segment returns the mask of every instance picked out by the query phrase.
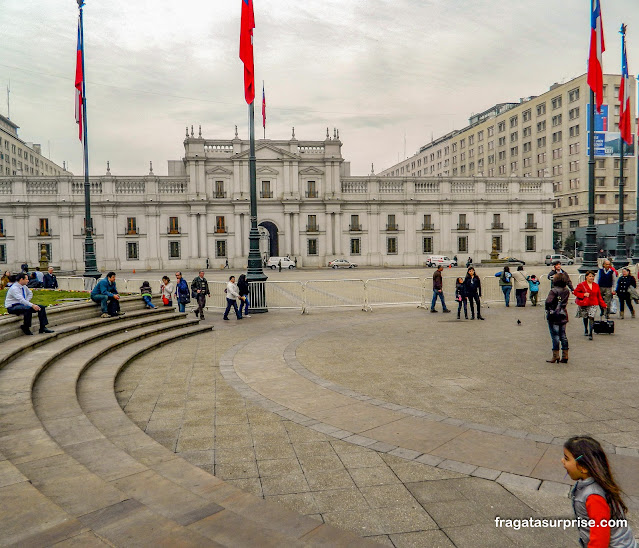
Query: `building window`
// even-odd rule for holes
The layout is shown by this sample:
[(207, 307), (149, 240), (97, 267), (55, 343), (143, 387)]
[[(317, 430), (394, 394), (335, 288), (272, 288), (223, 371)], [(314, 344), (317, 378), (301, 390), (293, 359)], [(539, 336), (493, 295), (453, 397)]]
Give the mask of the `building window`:
[(506, 166), (504, 165), (500, 165), (499, 168), (499, 174), (501, 175), (505, 175), (506, 173)]
[(529, 157), (523, 159), (523, 166), (526, 167), (531, 167), (531, 158)]
[(353, 231), (360, 231), (362, 230), (361, 225), (359, 221), (359, 215), (351, 215), (350, 230)]
[(596, 185), (601, 187), (605, 186), (606, 178), (604, 177), (596, 177), (595, 179)]
[[(614, 158), (614, 169), (618, 170), (620, 167), (620, 159), (616, 158), (615, 160)], [(623, 164), (623, 168), (626, 169), (627, 169), (628, 165), (628, 160), (626, 159), (624, 159)]]
[(317, 217), (316, 215), (308, 215), (307, 218), (307, 232), (318, 232)]
[(562, 121), (562, 114), (558, 114), (558, 115), (553, 116), (551, 122), (553, 127), (555, 127), (561, 125)]
[(6, 248), (6, 244), (0, 244), (0, 263), (6, 263), (7, 261)]
[(179, 234), (179, 228), (178, 217), (169, 217), (169, 224), (168, 233), (171, 234)]
[(506, 158), (506, 151), (500, 151), (498, 156), (499, 158), (499, 160), (505, 160)]
[(526, 153), (531, 151), (532, 149), (532, 143), (530, 142), (528, 142), (523, 144), (523, 152)]
[(387, 238), (387, 254), (397, 254), (397, 238), (395, 237), (391, 237)]
[(541, 132), (546, 130), (546, 120), (537, 123), (537, 132)]
[[(619, 194), (615, 194), (615, 204), (619, 204)], [(624, 194), (624, 204), (627, 204), (628, 202), (628, 194)]]
[[(126, 234), (130, 235), (137, 234), (138, 234), (137, 224), (136, 219), (135, 217), (127, 217), (127, 223)], [(137, 255), (135, 258), (137, 259)]]
[(361, 253), (361, 242), (360, 238), (352, 238), (350, 241), (350, 254), (353, 255), (360, 255)]
[(606, 194), (600, 194), (596, 195), (597, 200), (597, 204), (606, 204)]
[(561, 165), (557, 165), (552, 167), (552, 173), (554, 176), (557, 175), (561, 175), (563, 171), (563, 166)]
[(431, 237), (424, 237), (423, 240), (423, 253), (426, 254), (432, 254), (433, 252), (433, 238)]
[(554, 132), (552, 135), (552, 142), (554, 143), (561, 142), (562, 138), (562, 131), (557, 131), (559, 132)]
[(468, 226), (466, 214), (459, 214), (458, 219), (458, 229), (463, 230), (468, 230)]
[(396, 221), (396, 216), (393, 214), (389, 214), (387, 217), (387, 230), (391, 230), (394, 231), (398, 230), (398, 227)]
[(0, 237), (5, 237), (6, 235), (5, 231), (4, 220), (2, 219), (0, 219)]
[(579, 171), (579, 160), (574, 160), (569, 163), (569, 170), (570, 172), (574, 172)]
[(523, 138), (531, 136), (532, 132), (531, 126), (528, 126), (523, 129)]
[(492, 239), (492, 247), (497, 251), (501, 252), (502, 250), (502, 237), (500, 236), (493, 236)]
[(505, 146), (506, 142), (506, 138), (504, 137), (500, 137), (498, 140), (498, 146)]
[(562, 149), (561, 147), (559, 148), (553, 149), (552, 155), (553, 153), (553, 159), (560, 159), (562, 156)]
[(126, 243), (127, 249), (127, 260), (138, 260), (138, 243), (136, 242), (128, 242)]
[(515, 131), (510, 134), (510, 142), (512, 143), (518, 140), (518, 133), (519, 132)]
[(51, 232), (50, 234), (49, 219), (47, 218), (40, 218), (39, 221), (39, 235), (42, 236), (50, 236)]
[(215, 198), (225, 198), (226, 194), (224, 190), (224, 181), (223, 181), (217, 180), (219, 181), (215, 181)]
[(501, 218), (500, 214), (493, 214), (493, 218), (492, 227), (494, 229), (503, 229), (503, 223), (501, 223), (500, 216)]
[(517, 156), (518, 154), (518, 148), (516, 145), (515, 147), (511, 147), (510, 151), (510, 155), (513, 156)]
[(458, 246), (458, 252), (467, 252), (468, 250), (468, 237), (466, 236), (461, 236), (457, 238)]
[(537, 139), (537, 146), (538, 148), (542, 148), (546, 146), (546, 136)]
[(569, 224), (570, 228), (578, 228), (580, 223), (579, 220), (570, 220)]
[(552, 108), (553, 110), (556, 109), (560, 108), (562, 105), (562, 98), (561, 96), (557, 96), (551, 100)]
[(314, 238), (312, 239), (308, 239), (307, 246), (308, 244), (308, 255), (318, 255), (318, 240)]
[(487, 133), (488, 137), (490, 137), (494, 135), (494, 126), (491, 126), (487, 128)]
[(523, 121), (526, 122), (530, 120), (531, 118), (531, 110), (529, 109), (525, 111), (524, 111), (522, 115)]
[(506, 125), (505, 121), (503, 121), (498, 123), (498, 132), (504, 132), (506, 129)]
[(529, 252), (535, 252), (536, 250), (536, 236), (534, 235), (527, 235), (526, 238), (526, 251)]
[(318, 193), (316, 185), (316, 181), (308, 181), (307, 184), (307, 188), (306, 197), (311, 198), (316, 198), (318, 197)]
[(226, 233), (227, 229), (225, 223), (225, 217), (223, 216), (216, 216), (216, 233)]
[(569, 102), (573, 102), (579, 100), (580, 95), (579, 91), (580, 92), (579, 88), (578, 88), (571, 90), (568, 92)]
[(580, 111), (579, 107), (572, 108), (574, 109), (569, 110), (569, 120), (573, 120), (578, 118), (580, 113)]
[(483, 131), (479, 131), (477, 135), (478, 139), (478, 141), (483, 141), (484, 139), (484, 131), (482, 130)]
[(536, 109), (537, 115), (538, 116), (544, 115), (546, 112), (546, 105), (547, 104), (543, 103), (539, 105), (538, 105)]
[(178, 241), (169, 241), (169, 259), (179, 259), (180, 257), (180, 242)]
[(227, 257), (227, 244), (226, 240), (216, 240), (216, 258), (222, 258)]
[(569, 128), (569, 136), (572, 137), (576, 137), (580, 135), (580, 128), (578, 124)]
[(273, 194), (271, 190), (271, 186), (270, 181), (265, 181), (264, 179), (261, 183), (262, 189), (261, 187), (260, 197), (263, 198), (272, 198)]

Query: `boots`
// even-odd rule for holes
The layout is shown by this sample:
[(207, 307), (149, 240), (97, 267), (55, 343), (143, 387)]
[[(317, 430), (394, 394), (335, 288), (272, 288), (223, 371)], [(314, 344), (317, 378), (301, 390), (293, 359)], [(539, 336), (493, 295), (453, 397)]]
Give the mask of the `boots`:
[(560, 355), (559, 350), (553, 350), (553, 355), (551, 360), (546, 360), (547, 363), (556, 363), (560, 361)]
[(635, 312), (633, 309), (631, 312), (631, 317), (634, 318), (635, 318)]
[(619, 313), (620, 315), (620, 319), (624, 319), (624, 311), (620, 311)]
[(563, 351), (562, 349), (562, 356), (560, 362), (561, 363), (568, 363), (569, 354), (569, 350), (568, 349), (564, 349)]

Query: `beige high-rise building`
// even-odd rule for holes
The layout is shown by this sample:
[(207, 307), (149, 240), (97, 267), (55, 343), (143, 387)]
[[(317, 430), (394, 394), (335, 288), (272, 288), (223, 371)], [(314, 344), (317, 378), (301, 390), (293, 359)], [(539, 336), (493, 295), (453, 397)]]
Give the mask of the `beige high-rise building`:
[[(542, 95), (523, 98), (515, 103), (500, 103), (485, 111), (471, 116), (467, 127), (449, 133), (420, 148), (415, 155), (382, 171), (378, 175), (393, 177), (421, 177), (425, 176), (502, 178), (507, 177), (540, 177), (553, 179), (555, 201), (553, 210), (555, 241), (565, 241), (578, 227), (587, 225), (588, 199), (588, 142), (587, 119), (589, 99), (589, 88), (586, 73), (564, 84), (554, 84)], [(616, 136), (607, 133), (605, 156), (596, 157), (595, 202), (596, 224), (618, 221), (620, 162), (617, 151), (613, 157)], [(599, 120), (603, 127), (595, 126), (596, 131), (618, 132), (620, 75), (604, 75), (604, 103), (607, 107), (607, 116), (604, 121), (605, 108)], [(626, 220), (636, 218), (636, 154), (627, 152), (628, 156), (624, 159), (624, 202), (627, 206)], [(636, 80), (630, 77), (631, 111), (634, 119), (636, 96)]]
[(69, 175), (67, 171), (42, 155), (41, 145), (25, 142), (18, 137), (18, 126), (8, 118), (0, 115), (0, 176), (50, 176)]

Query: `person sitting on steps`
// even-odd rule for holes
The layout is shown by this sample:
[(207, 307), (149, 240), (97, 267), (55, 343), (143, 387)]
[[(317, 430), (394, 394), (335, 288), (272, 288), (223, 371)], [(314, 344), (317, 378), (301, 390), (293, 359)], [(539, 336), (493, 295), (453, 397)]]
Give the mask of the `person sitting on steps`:
[(48, 323), (45, 305), (37, 305), (30, 302), (33, 296), (32, 291), (27, 287), (28, 281), (28, 275), (25, 273), (21, 273), (16, 276), (16, 282), (11, 285), (7, 292), (5, 300), (5, 307), (9, 314), (20, 315), (24, 315), (24, 320), (21, 329), (25, 335), (33, 335), (30, 329), (31, 325), (33, 312), (37, 312), (40, 325), (39, 333), (51, 333), (55, 332), (46, 327)]
[(116, 276), (115, 272), (108, 272), (106, 277), (98, 281), (91, 293), (91, 300), (101, 305), (101, 317), (106, 318), (124, 315), (126, 313), (120, 311), (119, 301), (120, 299), (115, 282)]

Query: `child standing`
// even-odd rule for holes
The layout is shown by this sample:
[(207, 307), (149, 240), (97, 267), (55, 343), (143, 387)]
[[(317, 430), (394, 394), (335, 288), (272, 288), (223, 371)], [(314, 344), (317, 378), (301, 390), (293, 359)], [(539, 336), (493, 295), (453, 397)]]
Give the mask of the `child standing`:
[[(611, 524), (602, 524), (602, 520), (625, 520), (626, 506), (621, 497), (621, 491), (612, 474), (606, 455), (598, 441), (588, 436), (575, 436), (565, 442), (562, 463), (568, 474), (576, 482), (570, 493), (575, 517), (579, 520), (577, 527), (579, 534), (580, 545), (585, 547), (638, 548), (632, 531), (627, 525)], [(594, 520), (595, 526), (589, 527), (589, 520)]]
[(465, 319), (468, 319), (467, 303), (467, 299), (465, 291), (464, 283), (464, 279), (458, 276), (456, 283), (455, 299), (458, 303), (457, 319), (460, 319), (460, 315), (463, 303)]
[(140, 289), (142, 297), (146, 305), (146, 308), (155, 310), (156, 306), (152, 304), (152, 299), (151, 301), (152, 294), (152, 290), (148, 281), (144, 281)]
[(530, 298), (532, 306), (537, 306), (538, 300), (538, 295), (540, 282), (535, 275), (531, 275), (528, 279), (528, 281), (530, 292)]

